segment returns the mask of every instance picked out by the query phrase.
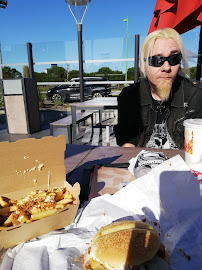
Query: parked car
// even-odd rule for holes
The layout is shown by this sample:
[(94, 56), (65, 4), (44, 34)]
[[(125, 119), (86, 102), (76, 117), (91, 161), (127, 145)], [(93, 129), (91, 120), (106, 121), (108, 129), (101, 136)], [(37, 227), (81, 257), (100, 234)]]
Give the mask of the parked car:
[[(80, 100), (80, 88), (79, 84), (75, 84), (75, 82), (79, 83), (79, 78), (73, 78), (69, 81), (73, 83), (70, 85), (60, 85), (52, 88), (48, 90), (46, 96), (47, 96), (47, 100), (58, 101), (62, 100), (67, 101), (71, 101)], [(111, 94), (111, 87), (109, 83), (107, 78), (99, 77), (84, 77), (84, 98), (85, 100), (93, 98), (97, 98), (101, 97), (108, 96)], [(94, 84), (94, 82), (99, 82), (97, 81), (104, 82), (106, 81), (106, 84)]]

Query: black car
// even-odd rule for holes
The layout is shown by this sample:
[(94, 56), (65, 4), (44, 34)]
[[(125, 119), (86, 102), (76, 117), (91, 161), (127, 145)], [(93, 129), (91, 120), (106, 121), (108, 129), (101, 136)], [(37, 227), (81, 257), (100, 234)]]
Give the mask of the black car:
[[(111, 87), (109, 83), (107, 78), (99, 77), (84, 77), (83, 82), (84, 80), (84, 99), (86, 100), (88, 99), (101, 97), (108, 96), (111, 94)], [(79, 83), (79, 78), (74, 78), (69, 81), (73, 83), (70, 85), (60, 85), (52, 88), (48, 90), (46, 96), (47, 96), (47, 100), (58, 101), (62, 100), (65, 101), (71, 101), (80, 100), (80, 89), (79, 84), (74, 84), (76, 83), (74, 82)], [(99, 80), (101, 82), (105, 82), (106, 80), (106, 84), (98, 84)]]

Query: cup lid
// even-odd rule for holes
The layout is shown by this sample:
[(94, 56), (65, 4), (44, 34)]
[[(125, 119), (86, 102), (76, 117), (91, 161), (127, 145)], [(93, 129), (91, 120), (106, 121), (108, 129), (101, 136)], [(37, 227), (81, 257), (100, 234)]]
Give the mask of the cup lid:
[(187, 119), (183, 121), (183, 125), (186, 127), (191, 128), (195, 128), (202, 129), (202, 119), (196, 118), (194, 119)]

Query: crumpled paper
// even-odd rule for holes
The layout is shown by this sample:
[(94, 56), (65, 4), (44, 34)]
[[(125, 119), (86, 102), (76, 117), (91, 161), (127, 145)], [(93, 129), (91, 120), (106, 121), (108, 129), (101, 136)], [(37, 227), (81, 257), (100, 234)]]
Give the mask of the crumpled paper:
[(168, 159), (164, 154), (165, 153), (153, 151), (142, 150), (137, 156), (130, 159), (129, 161), (129, 165), (128, 170), (137, 178), (142, 176), (146, 174), (152, 170), (150, 169), (152, 169), (159, 165), (163, 162)]
[(81, 255), (85, 253), (90, 244), (93, 237), (101, 227), (115, 221), (124, 219), (143, 220), (152, 225), (159, 233), (169, 255), (172, 270), (181, 270), (200, 269), (202, 260), (202, 189), (201, 185), (188, 168), (186, 164), (181, 157), (178, 155), (165, 161), (151, 170), (149, 173), (133, 181), (113, 195), (106, 194), (87, 202), (80, 208), (74, 223), (60, 230), (52, 232), (39, 238), (31, 240), (8, 251), (2, 263), (1, 270), (20, 270), (24, 269), (35, 270), (51, 270), (82, 269)]

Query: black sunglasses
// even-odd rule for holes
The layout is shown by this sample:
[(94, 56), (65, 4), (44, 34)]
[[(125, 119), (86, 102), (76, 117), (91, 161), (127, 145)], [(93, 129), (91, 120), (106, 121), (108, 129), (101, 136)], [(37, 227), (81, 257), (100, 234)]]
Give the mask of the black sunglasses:
[[(179, 54), (175, 54), (168, 56), (170, 57), (156, 56), (152, 56), (148, 57), (148, 62), (150, 66), (156, 67), (160, 67), (166, 62), (164, 61), (168, 61), (171, 66), (175, 66), (175, 65), (179, 64), (182, 58), (182, 54), (180, 52)], [(143, 59), (146, 60), (146, 59), (147, 58)]]

